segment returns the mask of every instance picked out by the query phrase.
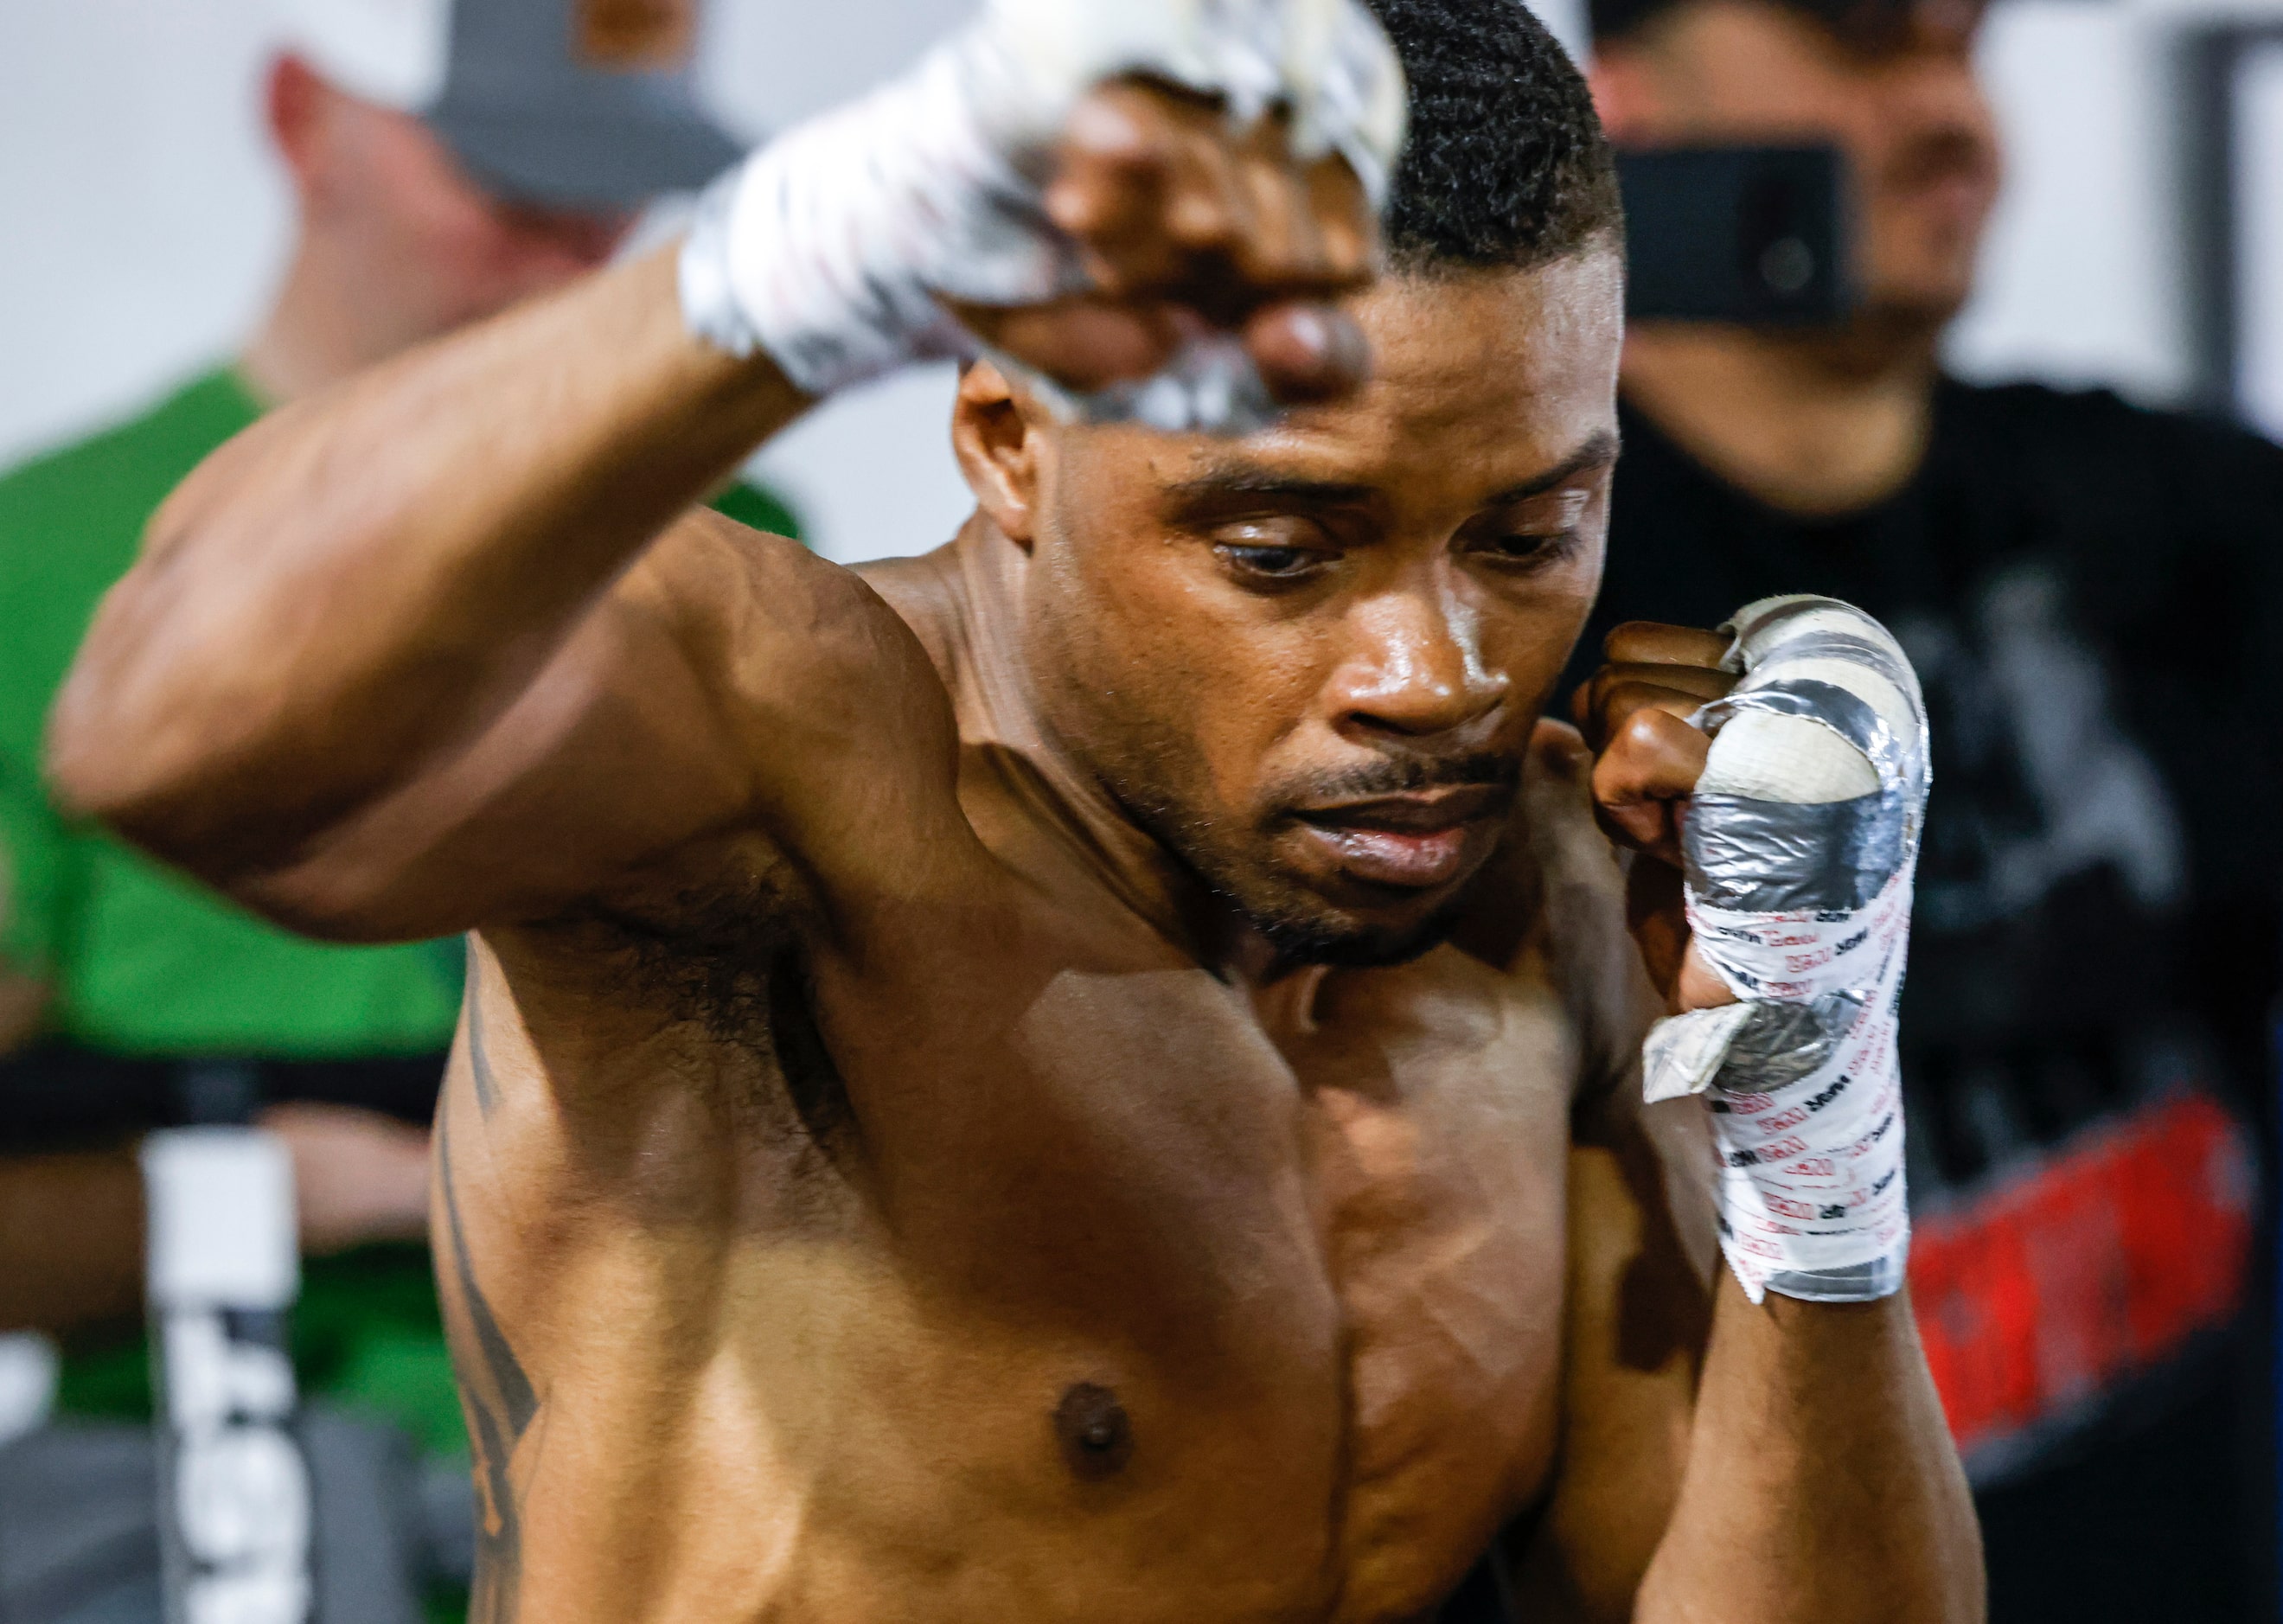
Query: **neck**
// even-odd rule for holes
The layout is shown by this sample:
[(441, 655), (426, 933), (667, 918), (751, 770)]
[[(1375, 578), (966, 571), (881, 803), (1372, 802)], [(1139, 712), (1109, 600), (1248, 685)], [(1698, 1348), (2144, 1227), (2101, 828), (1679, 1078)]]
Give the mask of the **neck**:
[[(1001, 752), (1020, 766), (997, 775), (1024, 804), (1013, 823), (1001, 823), (985, 806), (970, 805), (970, 813), (986, 841), (1021, 870), (1035, 865), (1021, 853), (1044, 830), (1055, 851), (1035, 860), (1073, 858), (1160, 934), (1207, 965), (1251, 981), (1273, 973), (1274, 958), (1264, 941), (1132, 816), (1053, 722), (1028, 662), (1022, 587), (1027, 556), (978, 511), (951, 545), (931, 557), (927, 583), (891, 574), (872, 578), (910, 621), (916, 610), (945, 629), (941, 640), (925, 636), (953, 691), (962, 746)], [(934, 614), (911, 600), (923, 594), (940, 606)]]
[(282, 285), (265, 322), (239, 357), (239, 373), (258, 398), (271, 407), (311, 394), (381, 360), (420, 335), (397, 332), (375, 316), (378, 308), (339, 245), (304, 228)]
[(1916, 472), (1926, 449), (1936, 376), (1936, 333), (1920, 326), (1884, 332), (1867, 321), (1841, 334), (1788, 335), (1735, 328), (1661, 323), (1639, 325), (1627, 336), (1622, 383), (1628, 400), (1714, 472), (1771, 506), (1804, 515), (1829, 515), (1863, 508), (1895, 492)]

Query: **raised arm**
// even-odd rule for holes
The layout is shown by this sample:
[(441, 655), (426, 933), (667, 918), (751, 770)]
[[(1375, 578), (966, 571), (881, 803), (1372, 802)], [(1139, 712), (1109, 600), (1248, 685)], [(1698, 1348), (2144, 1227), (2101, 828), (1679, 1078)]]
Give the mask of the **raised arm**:
[(1562, 1458), (1551, 1498), (1520, 1530), (1513, 1556), (1523, 1617), (1580, 1624), (1977, 1624), (1983, 1615), (1980, 1543), (1971, 1504), (1904, 1293), (1866, 1304), (1805, 1303), (1772, 1292), (1756, 1307), (1718, 1259), (1701, 1192), (1707, 1164), (1684, 1100), (1644, 1108), (1616, 1093), (1586, 1108), (1570, 1163), (1570, 1284)]
[(1188, 38), (1232, 23), (1163, 1), (995, 0), (978, 20), (897, 83), (774, 143), (715, 187), (683, 248), (620, 267), (278, 412), (214, 454), (155, 518), (142, 560), (105, 601), (52, 719), (50, 771), (64, 800), (290, 925), (347, 938), (411, 936), (549, 911), (714, 830), (847, 826), (835, 787), (948, 764), (948, 713), (916, 644), (861, 584), (787, 544), (752, 537), (691, 506), (819, 394), (915, 358), (987, 347), (1080, 411), (1134, 414), (1340, 391), (1359, 376), (1360, 340), (1327, 299), (1368, 274), (1375, 240), (1372, 202), (1399, 136), (1401, 84), (1373, 24), (1346, 0), (1333, 44), (1387, 57), (1380, 78), (1341, 61), (1342, 105), (1312, 103), (1304, 51), (1280, 63), (1293, 116), (1224, 117), (1213, 79), (1258, 33)]
[[(707, 587), (742, 597), (737, 552), (706, 520), (678, 515), (806, 402), (766, 360), (739, 362), (690, 340), (677, 312), (670, 256), (625, 266), (275, 413), (209, 457), (154, 517), (141, 560), (105, 599), (51, 720), (50, 772), (66, 800), (253, 904), (337, 934), (386, 935), (468, 925), (387, 876), (362, 895), (323, 861), (390, 804), (449, 800), (399, 833), (413, 847), (443, 838), (471, 807), (548, 770), (499, 735), (509, 715), (565, 738), (602, 730), (643, 752), (665, 777), (727, 775), (726, 744), (701, 699), (729, 674), (698, 669), (700, 619), (685, 610)], [(573, 775), (561, 792), (596, 795), (598, 823), (640, 817), (652, 795), (627, 774), (615, 785)], [(725, 780), (702, 789), (697, 816), (721, 817), (744, 789)], [(678, 714), (630, 708), (633, 695), (665, 691), (693, 701)], [(639, 572), (627, 567), (655, 537), (660, 543)]]
[[(1647, 1046), (1653, 1105), (1628, 1065), (1581, 1106), (1571, 1160), (1571, 1292), (1564, 1465), (1522, 1553), (1523, 1589), (1552, 1617), (1682, 1624), (1978, 1624), (1983, 1607), (1979, 1537), (1969, 1497), (1902, 1287), (1903, 1214), (1891, 1013), (1909, 912), (1910, 862), (1923, 793), (1914, 682), (1876, 625), (1827, 600), (1775, 600), (1740, 613), (1745, 649), (1765, 651), (1740, 689), (1728, 636), (1669, 628), (1621, 627), (1581, 708), (1600, 753), (1592, 784), (1605, 824), (1633, 848), (1629, 910), (1665, 1020)], [(1695, 719), (1711, 700), (1722, 754)]]

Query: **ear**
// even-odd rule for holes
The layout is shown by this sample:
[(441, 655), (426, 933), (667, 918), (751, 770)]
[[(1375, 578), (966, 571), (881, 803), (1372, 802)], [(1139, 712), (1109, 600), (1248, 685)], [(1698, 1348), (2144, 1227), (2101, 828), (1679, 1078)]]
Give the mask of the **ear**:
[(332, 104), (336, 93), (305, 59), (290, 52), (277, 57), (270, 65), (265, 89), (264, 111), (269, 135), (305, 207), (323, 189), (328, 171), (326, 154)]
[(1634, 45), (1614, 43), (1596, 51), (1586, 76), (1597, 113), (1610, 141), (1620, 147), (1653, 140), (1664, 121), (1665, 100), (1656, 67), (1647, 51)]
[(1040, 459), (1048, 423), (1044, 408), (987, 360), (977, 360), (962, 367), (954, 407), (952, 438), (955, 457), (981, 511), (1010, 539), (1027, 550), (1034, 536)]

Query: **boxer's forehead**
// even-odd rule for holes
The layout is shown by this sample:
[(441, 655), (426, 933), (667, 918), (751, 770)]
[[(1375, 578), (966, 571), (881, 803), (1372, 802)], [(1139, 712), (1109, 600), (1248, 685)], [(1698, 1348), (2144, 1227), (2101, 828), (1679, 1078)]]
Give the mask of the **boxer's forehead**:
[(1615, 451), (1617, 372), (1622, 336), (1622, 272), (1615, 250), (1596, 250), (1531, 269), (1388, 277), (1351, 305), (1372, 345), (1371, 380), (1344, 402), (1296, 410), (1274, 428), (1234, 441), (1184, 436), (1151, 460), (1166, 497), (1176, 502), (1208, 498), (1216, 492), (1341, 495), (1386, 509), (1390, 523), (1454, 521), (1504, 494), (1552, 481), (1573, 468), (1606, 466)]

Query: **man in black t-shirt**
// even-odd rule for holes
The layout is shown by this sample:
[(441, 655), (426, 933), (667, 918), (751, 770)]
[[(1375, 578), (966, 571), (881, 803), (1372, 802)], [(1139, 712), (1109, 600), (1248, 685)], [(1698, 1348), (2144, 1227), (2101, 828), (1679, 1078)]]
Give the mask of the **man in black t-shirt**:
[(1972, 387), (1939, 375), (1936, 340), (1967, 296), (1999, 166), (1993, 125), (1968, 58), (1979, 12), (1967, 0), (1594, 0), (1596, 97), (1614, 137), (1635, 145), (1827, 138), (1853, 169), (1862, 309), (1843, 329), (1807, 334), (1641, 324), (1627, 341), (1623, 436), (1603, 596), (1572, 675), (1589, 670), (1609, 627), (1632, 618), (1703, 624), (1769, 592), (1823, 592), (1859, 604), (1894, 628), (1926, 682), (1936, 752), (1902, 1037), (1911, 1131), (1914, 1300), (1937, 1378), (1979, 1491), (1997, 1621), (2271, 1618), (2261, 1542), (2271, 1448), (2249, 1271), (2283, 907), (2283, 846), (2271, 832), (2283, 789), (2283, 450), (2237, 429), (2035, 386)]

